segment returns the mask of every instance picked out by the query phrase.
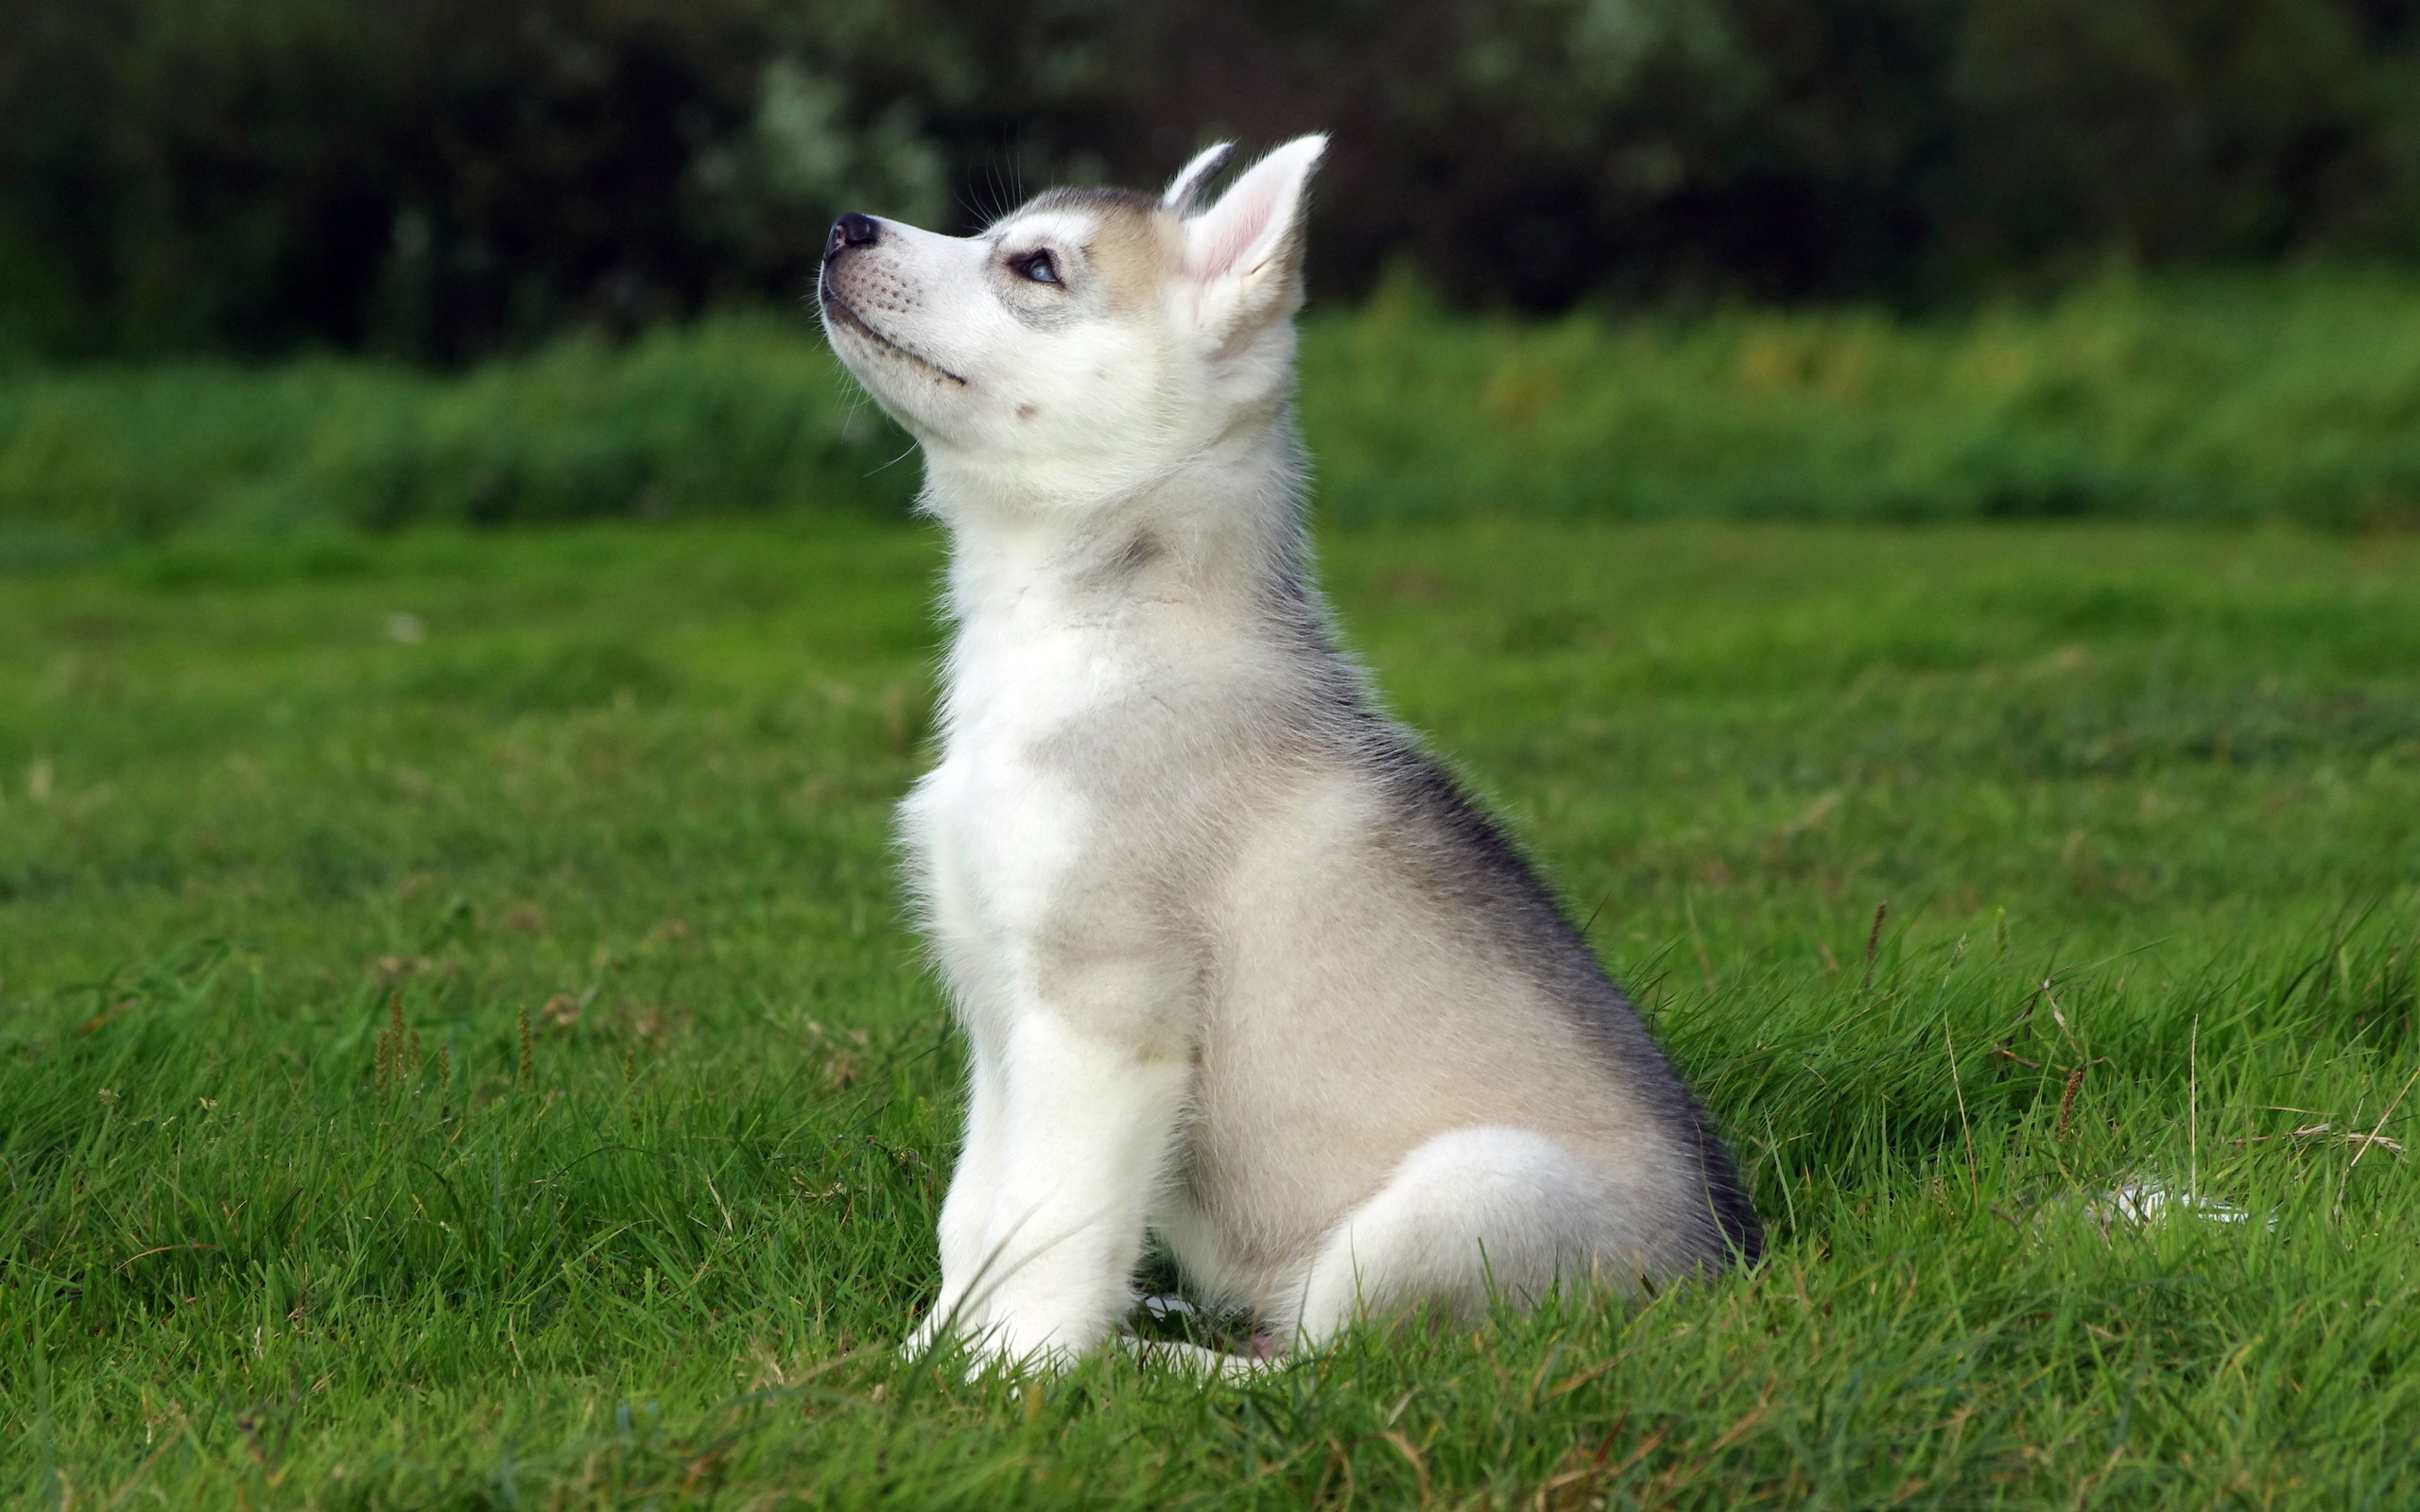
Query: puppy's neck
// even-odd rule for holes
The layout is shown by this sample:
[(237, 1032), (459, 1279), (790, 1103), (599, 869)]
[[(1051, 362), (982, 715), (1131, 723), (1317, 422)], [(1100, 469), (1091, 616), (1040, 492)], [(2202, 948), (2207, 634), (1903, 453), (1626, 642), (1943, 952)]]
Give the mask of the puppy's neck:
[(1191, 614), (1249, 614), (1273, 584), (1291, 576), (1299, 558), (1299, 452), (1289, 418), (1281, 410), (1145, 472), (1140, 481), (1112, 487), (1078, 474), (1056, 477), (928, 455), (925, 508), (944, 523), (951, 535), (950, 610), (962, 623), (1067, 616), (1122, 621), (1162, 610)]

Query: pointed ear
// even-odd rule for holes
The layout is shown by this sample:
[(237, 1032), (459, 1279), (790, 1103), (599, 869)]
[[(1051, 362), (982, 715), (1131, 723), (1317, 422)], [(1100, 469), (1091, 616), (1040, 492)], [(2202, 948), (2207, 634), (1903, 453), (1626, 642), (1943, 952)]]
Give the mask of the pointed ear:
[(1299, 272), (1308, 179), (1328, 145), (1322, 134), (1301, 137), (1272, 151), (1251, 168), (1213, 206), (1185, 221), (1184, 269), (1197, 290), (1200, 323), (1225, 337), (1290, 312), (1301, 297)]
[(1212, 180), (1233, 155), (1233, 143), (1219, 143), (1202, 150), (1185, 164), (1169, 183), (1161, 202), (1164, 209), (1180, 216), (1190, 215)]

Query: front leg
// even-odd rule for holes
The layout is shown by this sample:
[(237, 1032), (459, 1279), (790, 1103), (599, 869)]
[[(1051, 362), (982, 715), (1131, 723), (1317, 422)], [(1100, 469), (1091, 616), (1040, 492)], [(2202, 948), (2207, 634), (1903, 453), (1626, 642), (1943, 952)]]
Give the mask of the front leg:
[(1108, 1338), (1130, 1308), (1132, 1277), (1140, 1259), (1149, 1213), (1185, 1101), (1189, 1074), (1185, 1057), (1040, 1007), (1018, 1015), (1005, 1038), (999, 1157), (980, 1262), (965, 1292), (961, 1331), (981, 1358), (1063, 1365)]
[(976, 1035), (968, 1081), (966, 1122), (962, 1145), (942, 1207), (938, 1228), (943, 1284), (938, 1299), (902, 1346), (904, 1354), (920, 1356), (942, 1335), (979, 1336), (983, 1329), (982, 1291), (986, 1240), (1003, 1161), (1007, 1089), (1002, 1057), (988, 1036)]

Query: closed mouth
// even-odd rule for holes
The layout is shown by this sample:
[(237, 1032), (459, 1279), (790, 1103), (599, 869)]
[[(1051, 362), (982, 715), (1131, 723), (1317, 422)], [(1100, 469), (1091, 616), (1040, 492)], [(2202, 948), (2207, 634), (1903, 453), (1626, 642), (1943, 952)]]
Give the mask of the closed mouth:
[(842, 298), (825, 285), (820, 291), (820, 300), (829, 318), (838, 320), (877, 345), (957, 385), (964, 387), (968, 381), (919, 353), (888, 337), (873, 327)]

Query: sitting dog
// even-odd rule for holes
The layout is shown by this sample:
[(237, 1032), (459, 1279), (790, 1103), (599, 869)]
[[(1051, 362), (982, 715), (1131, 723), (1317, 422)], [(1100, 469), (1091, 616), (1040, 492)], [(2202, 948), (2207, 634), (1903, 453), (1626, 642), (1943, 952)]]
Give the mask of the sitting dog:
[(1250, 1311), (1262, 1355), (1320, 1344), (1364, 1311), (1430, 1307), (1467, 1317), (1499, 1296), (1520, 1305), (1560, 1280), (1678, 1279), (1755, 1257), (1761, 1237), (1730, 1157), (1625, 1000), (1516, 850), (1407, 730), (1383, 714), (1360, 668), (1339, 649), (1305, 538), (1301, 451), (1290, 411), (1306, 188), (1326, 139), (1312, 135), (1278, 147), (1202, 209), (1227, 147), (1200, 154), (1159, 198), (1108, 189), (1057, 189), (963, 240), (852, 213), (832, 228), (818, 289), (825, 331), (844, 364), (923, 447), (925, 507), (951, 534), (942, 757), (900, 809), (918, 897), (972, 1057), (964, 1143), (940, 1219), (942, 1290), (908, 1349), (954, 1333), (977, 1359), (1061, 1365), (1120, 1332), (1148, 1234), (1155, 1234), (1203, 1303)]

